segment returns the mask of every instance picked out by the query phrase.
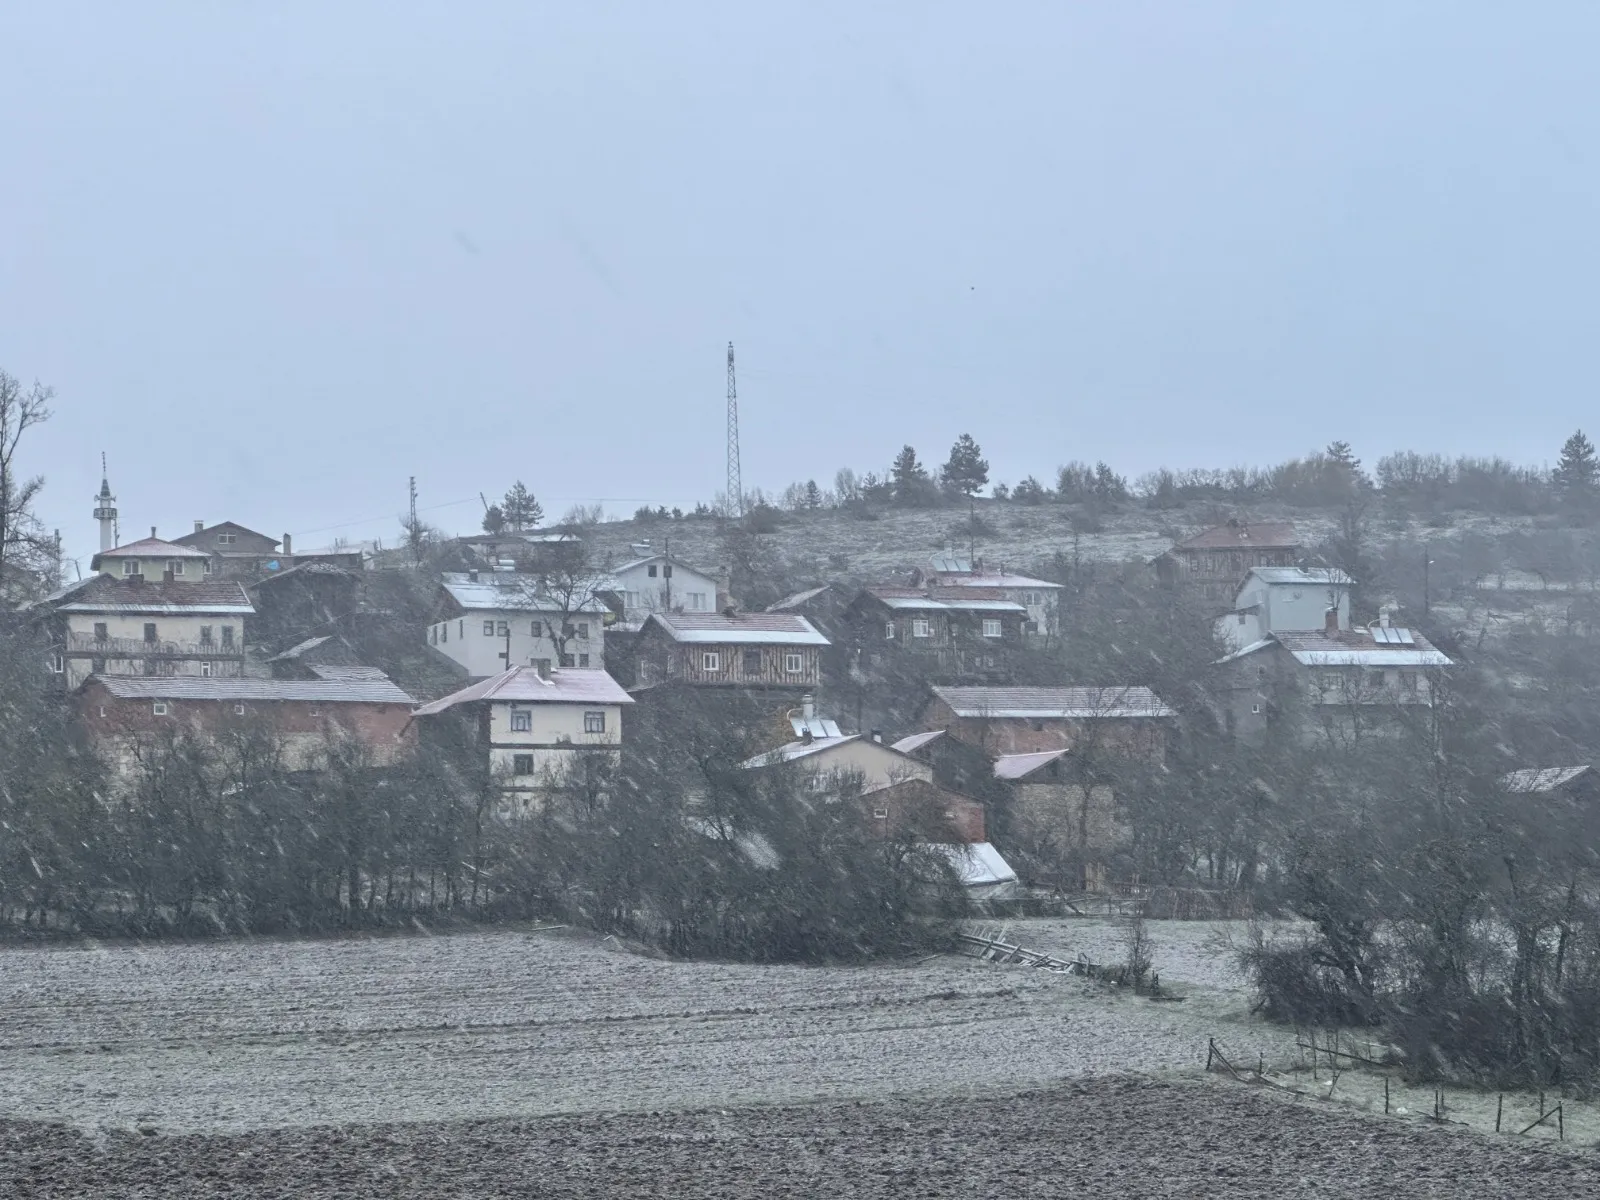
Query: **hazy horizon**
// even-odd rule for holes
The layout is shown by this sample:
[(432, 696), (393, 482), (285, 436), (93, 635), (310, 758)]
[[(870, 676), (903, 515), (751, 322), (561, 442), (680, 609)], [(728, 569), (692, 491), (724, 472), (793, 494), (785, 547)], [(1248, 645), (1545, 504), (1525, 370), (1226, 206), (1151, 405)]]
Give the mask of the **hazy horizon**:
[(39, 514), (85, 564), (96, 543), (90, 512), (105, 449), (125, 539), (155, 524), (166, 536), (227, 518), (310, 547), (341, 535), (393, 539), (413, 474), (425, 516), (449, 530), (476, 528), (480, 490), (492, 499), (520, 476), (554, 517), (581, 500), (627, 516), (641, 502), (690, 507), (723, 489), (724, 347), (738, 346), (745, 485), (776, 492), (792, 481), (884, 468), (903, 442), (937, 465), (958, 433), (972, 432), (1003, 482), (1102, 457), (1130, 477), (1152, 468), (1269, 463), (1347, 439), (1368, 465), (1400, 448), (1547, 462), (1587, 415), (1595, 374), (1583, 314), (1600, 255), (1593, 226), (1595, 85), (1588, 59), (1600, 11), (1568, 3), (1523, 12), (1485, 4), (1321, 7), (1207, 3), (1013, 7), (996, 16), (953, 4), (565, 7), (486, 2), (473, 5), (32, 6), (1, 18), (12, 66), (0, 81), (0, 141), (10, 173), (0, 277), (0, 368), (57, 389), (57, 417), (25, 443), (23, 469), (48, 476)]

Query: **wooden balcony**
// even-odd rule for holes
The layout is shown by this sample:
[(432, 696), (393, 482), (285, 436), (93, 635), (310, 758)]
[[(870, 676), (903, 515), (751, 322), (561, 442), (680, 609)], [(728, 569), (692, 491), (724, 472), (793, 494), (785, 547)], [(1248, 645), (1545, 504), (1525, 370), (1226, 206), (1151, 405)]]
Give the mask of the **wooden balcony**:
[(136, 638), (96, 638), (93, 634), (69, 633), (64, 651), (71, 656), (88, 656), (111, 659), (138, 658), (185, 658), (219, 660), (242, 658), (244, 654), (243, 642), (236, 640), (230, 644), (219, 642), (204, 642), (148, 641)]

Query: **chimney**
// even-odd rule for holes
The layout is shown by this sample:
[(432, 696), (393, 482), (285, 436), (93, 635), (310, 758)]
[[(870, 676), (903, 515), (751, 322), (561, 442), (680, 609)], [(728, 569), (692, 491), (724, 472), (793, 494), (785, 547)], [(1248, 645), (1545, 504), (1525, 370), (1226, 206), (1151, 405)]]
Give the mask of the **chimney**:
[(731, 580), (728, 568), (724, 565), (720, 567), (715, 581), (716, 587), (716, 605), (718, 610), (726, 612), (734, 607), (734, 601), (731, 595)]
[(1339, 632), (1339, 611), (1337, 606), (1328, 608), (1325, 612), (1325, 632), (1329, 634)]
[(812, 744), (814, 737), (811, 729), (808, 724), (802, 729), (801, 738), (802, 744), (808, 746)]
[(151, 528), (150, 536), (152, 540), (157, 538), (157, 527), (153, 525)]
[(282, 552), (283, 556), (288, 557), (292, 555), (292, 534), (285, 532), (282, 539)]
[(474, 583), (479, 582), (479, 573), (477, 569), (469, 569), (467, 573), (468, 574), (469, 582)]
[(540, 678), (547, 682), (551, 680), (551, 661), (546, 659), (538, 659), (537, 671)]
[(815, 709), (814, 696), (808, 692), (802, 698), (802, 716), (808, 722), (812, 720), (815, 716)]
[(883, 744), (883, 738), (882, 731), (877, 729), (873, 729), (870, 736), (873, 742), (879, 744)]
[(203, 520), (199, 519), (194, 519), (194, 532), (197, 533), (203, 532), (205, 526)]
[(1389, 605), (1385, 605), (1380, 608), (1379, 622), (1381, 627), (1386, 628), (1391, 627), (1392, 609)]

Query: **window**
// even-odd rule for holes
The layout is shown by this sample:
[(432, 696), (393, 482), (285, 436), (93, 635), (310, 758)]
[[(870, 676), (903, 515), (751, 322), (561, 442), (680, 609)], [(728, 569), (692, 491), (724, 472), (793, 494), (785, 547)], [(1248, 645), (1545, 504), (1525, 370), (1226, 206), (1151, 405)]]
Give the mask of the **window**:
[(168, 704), (164, 701), (154, 701), (152, 709), (153, 715), (158, 716), (164, 716), (168, 715)]
[(1236, 615), (1236, 623), (1241, 626), (1245, 624), (1247, 619), (1246, 614), (1241, 612)]
[(214, 560), (208, 558), (203, 565), (203, 574), (209, 575), (215, 573), (216, 567)]
[(540, 623), (537, 619), (530, 623), (530, 636), (536, 638), (540, 637)]
[(742, 659), (743, 673), (747, 676), (759, 676), (763, 670), (763, 655), (759, 649), (745, 649), (742, 653)]
[(687, 603), (687, 608), (693, 611), (703, 611), (706, 607), (706, 594), (702, 592), (691, 592), (686, 595)]
[(122, 563), (124, 576), (131, 576), (140, 574), (139, 564), (137, 560), (126, 560)]
[(998, 619), (986, 619), (982, 620), (982, 636), (989, 638), (1000, 638), (1002, 635), (1002, 622)]
[(672, 578), (672, 568), (671, 564), (665, 564), (663, 567), (663, 578)]
[(658, 569), (656, 565), (650, 565), (647, 569), (647, 575), (651, 578), (656, 578), (658, 575)]
[(213, 642), (213, 627), (209, 625), (204, 625), (200, 627), (199, 636), (199, 643), (204, 646), (210, 646)]
[(590, 626), (588, 622), (581, 622), (576, 625), (576, 637), (580, 640), (588, 640), (590, 635)]
[(448, 624), (446, 623), (440, 626), (440, 640), (444, 643), (448, 644)]
[(1376, 688), (1381, 688), (1384, 684), (1384, 672), (1380, 670), (1367, 671), (1367, 682), (1369, 687)]
[(513, 709), (510, 714), (510, 731), (515, 732), (531, 732), (532, 728), (531, 711)]
[(458, 621), (458, 637), (464, 640), (465, 635), (464, 628), (465, 623), (464, 618)]
[(578, 664), (579, 668), (586, 669), (590, 667), (590, 655), (585, 653), (578, 655)]
[(495, 622), (492, 620), (485, 620), (483, 623), (483, 635), (487, 637), (493, 637), (495, 634)]
[(925, 618), (917, 618), (912, 620), (912, 636), (915, 638), (927, 638), (931, 637), (931, 624), (929, 620)]
[(101, 657), (96, 657), (91, 660), (91, 673), (96, 674), (104, 674), (106, 671), (106, 659)]
[(430, 645), (438, 645), (438, 625), (430, 626), (429, 635), (429, 639)]
[(509, 624), (505, 621), (499, 621), (496, 626), (496, 635), (503, 638), (509, 636)]
[(50, 663), (50, 670), (54, 673), (63, 673), (65, 669), (65, 659), (63, 653), (57, 652), (51, 656)]
[(212, 677), (214, 673), (214, 663), (207, 661), (200, 662), (200, 675), (207, 678)]
[(1418, 679), (1415, 673), (1410, 671), (1405, 671), (1400, 673), (1400, 684), (1405, 691), (1415, 693), (1418, 689)]
[(149, 622), (143, 624), (143, 640), (147, 643), (155, 643), (157, 640), (157, 623)]
[(708, 672), (717, 672), (721, 670), (720, 659), (720, 653), (716, 652), (702, 652), (702, 670)]
[(1037, 634), (1040, 630), (1039, 622), (1036, 620), (1028, 620), (1024, 622), (1024, 631), (1030, 634)]
[(142, 662), (143, 674), (146, 676), (156, 676), (158, 672), (156, 659), (144, 659)]
[(584, 732), (588, 734), (604, 733), (606, 729), (605, 711), (584, 712)]
[(872, 811), (873, 818), (879, 820), (887, 820), (889, 815), (888, 809), (884, 807), (875, 807)]
[(104, 622), (98, 622), (94, 624), (94, 638), (96, 642), (105, 643), (108, 639), (108, 625)]
[(233, 713), (237, 716), (241, 716), (245, 714), (245, 705), (242, 703), (235, 703), (233, 706)]
[(166, 570), (171, 573), (174, 577), (184, 574), (184, 562), (181, 560), (169, 560), (166, 565)]
[(803, 656), (798, 653), (786, 653), (784, 656), (784, 669), (786, 673), (800, 673), (803, 669)]
[(1251, 713), (1258, 715), (1261, 713), (1261, 705), (1258, 701), (1252, 704)]
[(234, 627), (230, 625), (225, 625), (221, 627), (221, 641), (223, 646), (227, 648), (232, 648), (234, 644)]
[(236, 543), (237, 537), (236, 533), (230, 532), (222, 532), (217, 535), (217, 543), (220, 545), (231, 545)]
[(888, 640), (894, 640), (896, 631), (894, 621), (889, 621), (885, 623), (885, 638)]
[(513, 759), (513, 775), (518, 776), (531, 776), (534, 772), (534, 756), (530, 754), (514, 754)]
[(573, 668), (575, 665), (575, 656), (571, 654), (561, 654), (559, 657), (559, 664), (561, 668)]

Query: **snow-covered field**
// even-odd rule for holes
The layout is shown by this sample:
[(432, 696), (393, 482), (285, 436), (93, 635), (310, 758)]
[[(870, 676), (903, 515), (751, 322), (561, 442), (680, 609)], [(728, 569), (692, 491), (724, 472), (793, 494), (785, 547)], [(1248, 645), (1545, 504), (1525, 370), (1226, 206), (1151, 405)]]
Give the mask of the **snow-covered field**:
[[(1200, 945), (1210, 926), (1152, 922), (1163, 980), (1205, 984), (1186, 1003), (1158, 1003), (1047, 972), (948, 957), (905, 966), (806, 968), (670, 962), (637, 956), (582, 936), (516, 930), (366, 939), (24, 949), (0, 953), (0, 1116), (67, 1121), (83, 1127), (149, 1125), (167, 1131), (239, 1130), (330, 1123), (486, 1117), (1012, 1090), (1078, 1074), (1201, 1067), (1209, 1035), (1225, 1035), (1242, 1055), (1289, 1061), (1293, 1035), (1244, 1018), (1242, 996), (1221, 990)], [(1028, 945), (1107, 958), (1116, 929), (1101, 922), (1017, 922)]]

